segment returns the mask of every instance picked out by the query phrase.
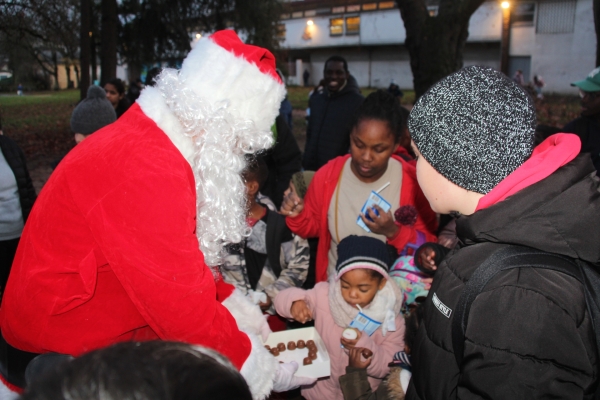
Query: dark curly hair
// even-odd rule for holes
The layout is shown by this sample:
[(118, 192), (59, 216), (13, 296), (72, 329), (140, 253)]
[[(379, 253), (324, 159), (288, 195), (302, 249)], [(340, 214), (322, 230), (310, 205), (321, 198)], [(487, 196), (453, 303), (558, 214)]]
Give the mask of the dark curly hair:
[(394, 137), (396, 143), (399, 143), (403, 135), (406, 119), (403, 114), (401, 106), (397, 98), (387, 91), (381, 90), (377, 90), (369, 95), (358, 109), (355, 114), (352, 126), (353, 131), (363, 120), (379, 120), (387, 123)]
[(114, 78), (107, 81), (106, 84), (110, 84), (114, 86), (119, 94), (121, 95), (125, 93), (125, 85), (123, 81), (121, 79), (117, 78)]

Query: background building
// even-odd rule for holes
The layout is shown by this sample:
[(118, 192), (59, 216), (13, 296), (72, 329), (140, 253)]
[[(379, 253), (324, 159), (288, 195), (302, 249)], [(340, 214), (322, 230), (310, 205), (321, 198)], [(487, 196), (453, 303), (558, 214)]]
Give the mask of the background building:
[[(289, 12), (282, 15), (279, 27), (282, 49), (287, 49), (289, 84), (303, 84), (302, 76), (305, 70), (310, 72), (309, 84), (314, 85), (322, 78), (325, 59), (334, 54), (342, 55), (348, 60), (350, 72), (357, 80), (360, 86), (386, 87), (393, 81), (403, 88), (413, 88), (409, 55), (404, 43), (406, 36), (404, 25), (395, 1), (325, 0), (296, 0), (289, 3)], [(595, 67), (596, 34), (594, 29), (592, 0), (536, 0), (538, 1), (510, 1), (511, 18), (509, 46), (509, 73), (511, 77), (518, 68), (523, 71), (526, 82), (530, 82), (534, 75), (542, 76), (546, 84), (545, 92), (576, 93), (570, 82), (581, 79)], [(502, 29), (503, 16), (500, 1), (487, 1), (470, 18), (469, 35), (464, 52), (464, 65), (487, 65), (500, 69)], [(429, 7), (430, 16), (435, 17), (438, 11), (434, 0)]]

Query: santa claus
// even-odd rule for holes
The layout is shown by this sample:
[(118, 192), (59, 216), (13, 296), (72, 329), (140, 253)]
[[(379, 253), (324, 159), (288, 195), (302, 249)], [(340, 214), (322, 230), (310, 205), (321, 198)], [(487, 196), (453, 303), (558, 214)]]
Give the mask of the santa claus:
[(155, 86), (145, 89), (135, 105), (115, 123), (95, 133), (69, 153), (49, 179), (35, 205), (23, 233), (0, 309), (0, 366), (1, 390), (17, 391), (24, 386), (24, 369), (36, 354), (51, 352), (76, 355), (120, 341), (161, 339), (183, 341), (209, 347), (227, 356), (245, 378), (255, 399), (265, 398), (272, 390), (286, 390), (313, 380), (292, 376), (297, 366), (280, 364), (264, 349), (257, 335), (270, 333), (259, 308), (219, 279), (217, 268), (225, 244), (239, 242), (246, 233), (244, 187), (240, 174), (245, 165), (244, 156), (272, 146), (271, 128), (286, 90), (276, 72), (274, 56), (265, 49), (243, 44), (234, 32), (227, 29), (200, 40), (186, 58), (180, 71), (165, 69), (157, 79)]

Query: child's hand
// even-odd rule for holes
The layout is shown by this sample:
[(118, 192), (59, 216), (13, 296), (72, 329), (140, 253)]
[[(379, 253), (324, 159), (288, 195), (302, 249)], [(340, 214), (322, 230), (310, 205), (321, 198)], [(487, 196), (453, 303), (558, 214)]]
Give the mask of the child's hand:
[(287, 216), (294, 217), (298, 216), (303, 210), (304, 206), (304, 200), (297, 195), (293, 190), (289, 190), (287, 194), (284, 196), (280, 210), (280, 214)]
[[(355, 368), (359, 368), (363, 369), (368, 367), (371, 363), (372, 359), (372, 352), (368, 349), (359, 347), (355, 347), (349, 350), (349, 366)], [(366, 359), (363, 361), (363, 357)]]
[(395, 236), (399, 229), (395, 222), (393, 215), (390, 211), (384, 212), (382, 208), (377, 205), (372, 205), (377, 211), (379, 215), (377, 215), (371, 208), (367, 209), (366, 213), (372, 220), (371, 222), (366, 216), (361, 214), (361, 218), (366, 225), (372, 232), (376, 234), (380, 234), (386, 236), (387, 238), (391, 238)]
[(293, 319), (301, 323), (305, 323), (308, 321), (312, 320), (312, 314), (305, 301), (303, 300), (298, 300), (292, 303), (291, 312)]
[(418, 255), (418, 260), (420, 265), (426, 270), (433, 271), (437, 270), (437, 266), (435, 265), (435, 261), (436, 253), (434, 249), (430, 247), (426, 246), (421, 248)]
[(357, 331), (358, 336), (357, 337), (356, 339), (350, 340), (342, 337), (341, 339), (341, 343), (345, 349), (350, 349), (354, 348), (361, 337), (362, 333), (363, 332)]

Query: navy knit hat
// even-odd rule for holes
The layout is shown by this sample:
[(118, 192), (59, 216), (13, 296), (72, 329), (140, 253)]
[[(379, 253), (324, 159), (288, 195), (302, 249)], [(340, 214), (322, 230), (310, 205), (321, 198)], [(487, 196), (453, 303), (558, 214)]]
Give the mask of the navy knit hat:
[(533, 149), (536, 120), (535, 108), (529, 95), (518, 85), (505, 75), (489, 67), (473, 66), (464, 68), (440, 81), (428, 90), (416, 103), (410, 114), (408, 125), (411, 136), (420, 153), (439, 173), (452, 182), (461, 187), (477, 193), (486, 194), (520, 166), (531, 156)]
[(116, 121), (117, 118), (116, 113), (111, 103), (106, 97), (106, 92), (99, 86), (92, 85), (88, 88), (87, 97), (76, 106), (71, 117), (71, 130), (75, 133), (79, 133), (85, 135), (91, 134), (104, 127)]
[(345, 273), (354, 269), (370, 269), (378, 272), (386, 278), (388, 278), (389, 268), (393, 261), (386, 244), (380, 240), (371, 237), (351, 235), (343, 239), (337, 246), (338, 256), (336, 267), (336, 279), (338, 279)]

